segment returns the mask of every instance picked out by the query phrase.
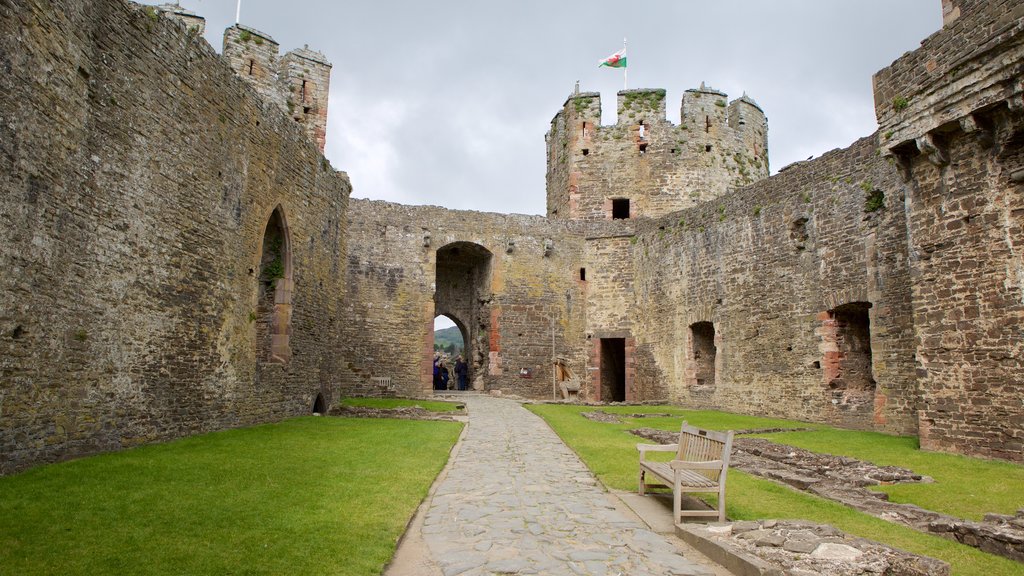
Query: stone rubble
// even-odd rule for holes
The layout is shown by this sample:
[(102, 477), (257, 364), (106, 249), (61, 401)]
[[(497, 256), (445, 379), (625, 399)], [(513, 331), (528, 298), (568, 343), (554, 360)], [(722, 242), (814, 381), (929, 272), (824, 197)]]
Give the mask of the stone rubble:
[(848, 535), (832, 526), (793, 520), (762, 520), (728, 523), (716, 523), (705, 526), (685, 525), (685, 531), (743, 559), (761, 574), (774, 576), (784, 574), (792, 576), (857, 576), (866, 575), (907, 576), (945, 576), (950, 574), (950, 566), (942, 561), (909, 553), (869, 540)]

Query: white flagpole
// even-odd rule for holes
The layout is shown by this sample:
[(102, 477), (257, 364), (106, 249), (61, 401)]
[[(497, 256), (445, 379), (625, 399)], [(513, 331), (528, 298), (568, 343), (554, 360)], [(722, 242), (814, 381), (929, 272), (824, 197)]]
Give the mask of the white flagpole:
[(624, 36), (623, 49), (623, 53), (627, 59), (626, 64), (623, 68), (624, 72), (624, 90), (628, 89), (628, 55), (626, 51), (626, 46), (627, 42)]
[(240, 20), (240, 12), (241, 0), (237, 0), (236, 11), (236, 25), (239, 24)]

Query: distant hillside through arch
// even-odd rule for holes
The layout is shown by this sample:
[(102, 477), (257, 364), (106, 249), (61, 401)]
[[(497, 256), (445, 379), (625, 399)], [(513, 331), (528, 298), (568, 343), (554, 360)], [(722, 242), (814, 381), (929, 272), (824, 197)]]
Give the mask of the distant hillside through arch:
[(434, 333), (434, 350), (444, 350), (453, 355), (460, 354), (464, 348), (464, 344), (462, 334), (457, 326), (452, 326), (447, 328), (437, 329)]

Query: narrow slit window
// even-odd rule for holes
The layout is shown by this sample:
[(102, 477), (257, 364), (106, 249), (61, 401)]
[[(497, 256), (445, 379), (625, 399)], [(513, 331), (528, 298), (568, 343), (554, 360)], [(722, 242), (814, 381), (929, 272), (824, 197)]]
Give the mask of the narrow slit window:
[(248, 75), (253, 75), (254, 69), (254, 60), (250, 59), (248, 67)]
[(582, 267), (579, 270), (579, 279), (582, 281), (586, 281), (586, 268)]
[(646, 128), (643, 121), (641, 120), (639, 124), (639, 131), (638, 129), (639, 138), (644, 139), (645, 137), (646, 132)]
[(306, 80), (302, 80), (301, 87), (301, 101), (306, 103), (307, 99), (307, 82)]
[(710, 118), (711, 117), (707, 116), (705, 117), (706, 121), (706, 125), (705, 129), (706, 133), (710, 132), (711, 123)]
[(585, 138), (587, 137), (587, 124), (586, 122), (582, 122), (582, 137)]

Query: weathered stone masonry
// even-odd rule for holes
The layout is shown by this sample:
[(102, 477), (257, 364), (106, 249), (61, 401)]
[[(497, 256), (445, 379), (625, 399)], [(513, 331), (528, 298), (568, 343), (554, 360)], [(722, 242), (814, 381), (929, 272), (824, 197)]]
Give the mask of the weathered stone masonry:
[[(317, 395), (338, 397), (335, 354), (345, 267), (344, 215), (350, 186), (344, 174), (336, 173), (292, 119), (260, 99), (195, 32), (155, 11), (117, 1), (45, 2), (21, 0), (0, 5), (0, 261), (0, 284), (0, 473), (72, 456), (310, 412)], [(281, 278), (259, 278), (264, 233), (274, 213), (287, 238), (280, 244)], [(257, 324), (280, 321), (272, 338), (290, 359), (272, 362), (269, 347), (256, 342)], [(260, 318), (259, 293), (274, 284), (280, 301), (269, 308), (278, 320)]]
[(1008, 1), (944, 1), (945, 28), (923, 41), (921, 48), (900, 58), (873, 78), (882, 149), (897, 161), (910, 188), (906, 206), (919, 385), (921, 390), (920, 433), (922, 447), (1024, 461), (1024, 150), (1024, 4)]
[(600, 127), (598, 94), (570, 95), (548, 133), (548, 217), (479, 213), (348, 199), (350, 183), (322, 157), (330, 63), (306, 48), (280, 56), (271, 36), (238, 25), (227, 30), (223, 59), (199, 37), (202, 19), (173, 7), (141, 8), (116, 0), (65, 1), (8, 0), (0, 10), (0, 267), (0, 474), (77, 455), (310, 412), (344, 394), (421, 395), (429, 392), (433, 317), (445, 313), (467, 337), (473, 386), (536, 398), (552, 396), (552, 355), (581, 380), (584, 399), (669, 400), (688, 406), (788, 417), (920, 436), (923, 447), (1024, 461), (1024, 304), (1022, 118), (1024, 114), (1024, 8), (1009, 0), (944, 0), (945, 28), (874, 77), (879, 133), (768, 178), (765, 115), (749, 97), (733, 100), (704, 85), (683, 95), (681, 125), (667, 123), (663, 90), (622, 91), (617, 125)]
[[(639, 224), (631, 261), (635, 262), (635, 323), (642, 382), (667, 382), (670, 399), (686, 405), (827, 422), (852, 427), (913, 434), (916, 426), (916, 389), (904, 218), (900, 203), (905, 189), (892, 167), (878, 156), (873, 138), (865, 138), (846, 150), (830, 152), (816, 161), (801, 163), (757, 184), (701, 206)], [(835, 374), (854, 371), (855, 355), (841, 350), (829, 326), (834, 326), (834, 309), (866, 302), (871, 355), (867, 362), (872, 381), (868, 387), (850, 387)], [(876, 190), (884, 191), (884, 205), (870, 212), (865, 202)], [(826, 364), (831, 359), (839, 364), (830, 373)], [(703, 364), (713, 354), (713, 366)]]
[(552, 397), (552, 344), (556, 355), (580, 359), (584, 353), (584, 284), (577, 279), (583, 256), (582, 229), (578, 223), (550, 221), (540, 216), (507, 215), (400, 205), (377, 201), (353, 200), (348, 211), (348, 270), (341, 341), (345, 343), (346, 363), (340, 376), (348, 390), (375, 395), (390, 392), (373, 389), (373, 377), (390, 377), (399, 395), (430, 393), (433, 323), (435, 315), (446, 314), (458, 323), (468, 344), (471, 380), (479, 387), (510, 392), (529, 397)]

